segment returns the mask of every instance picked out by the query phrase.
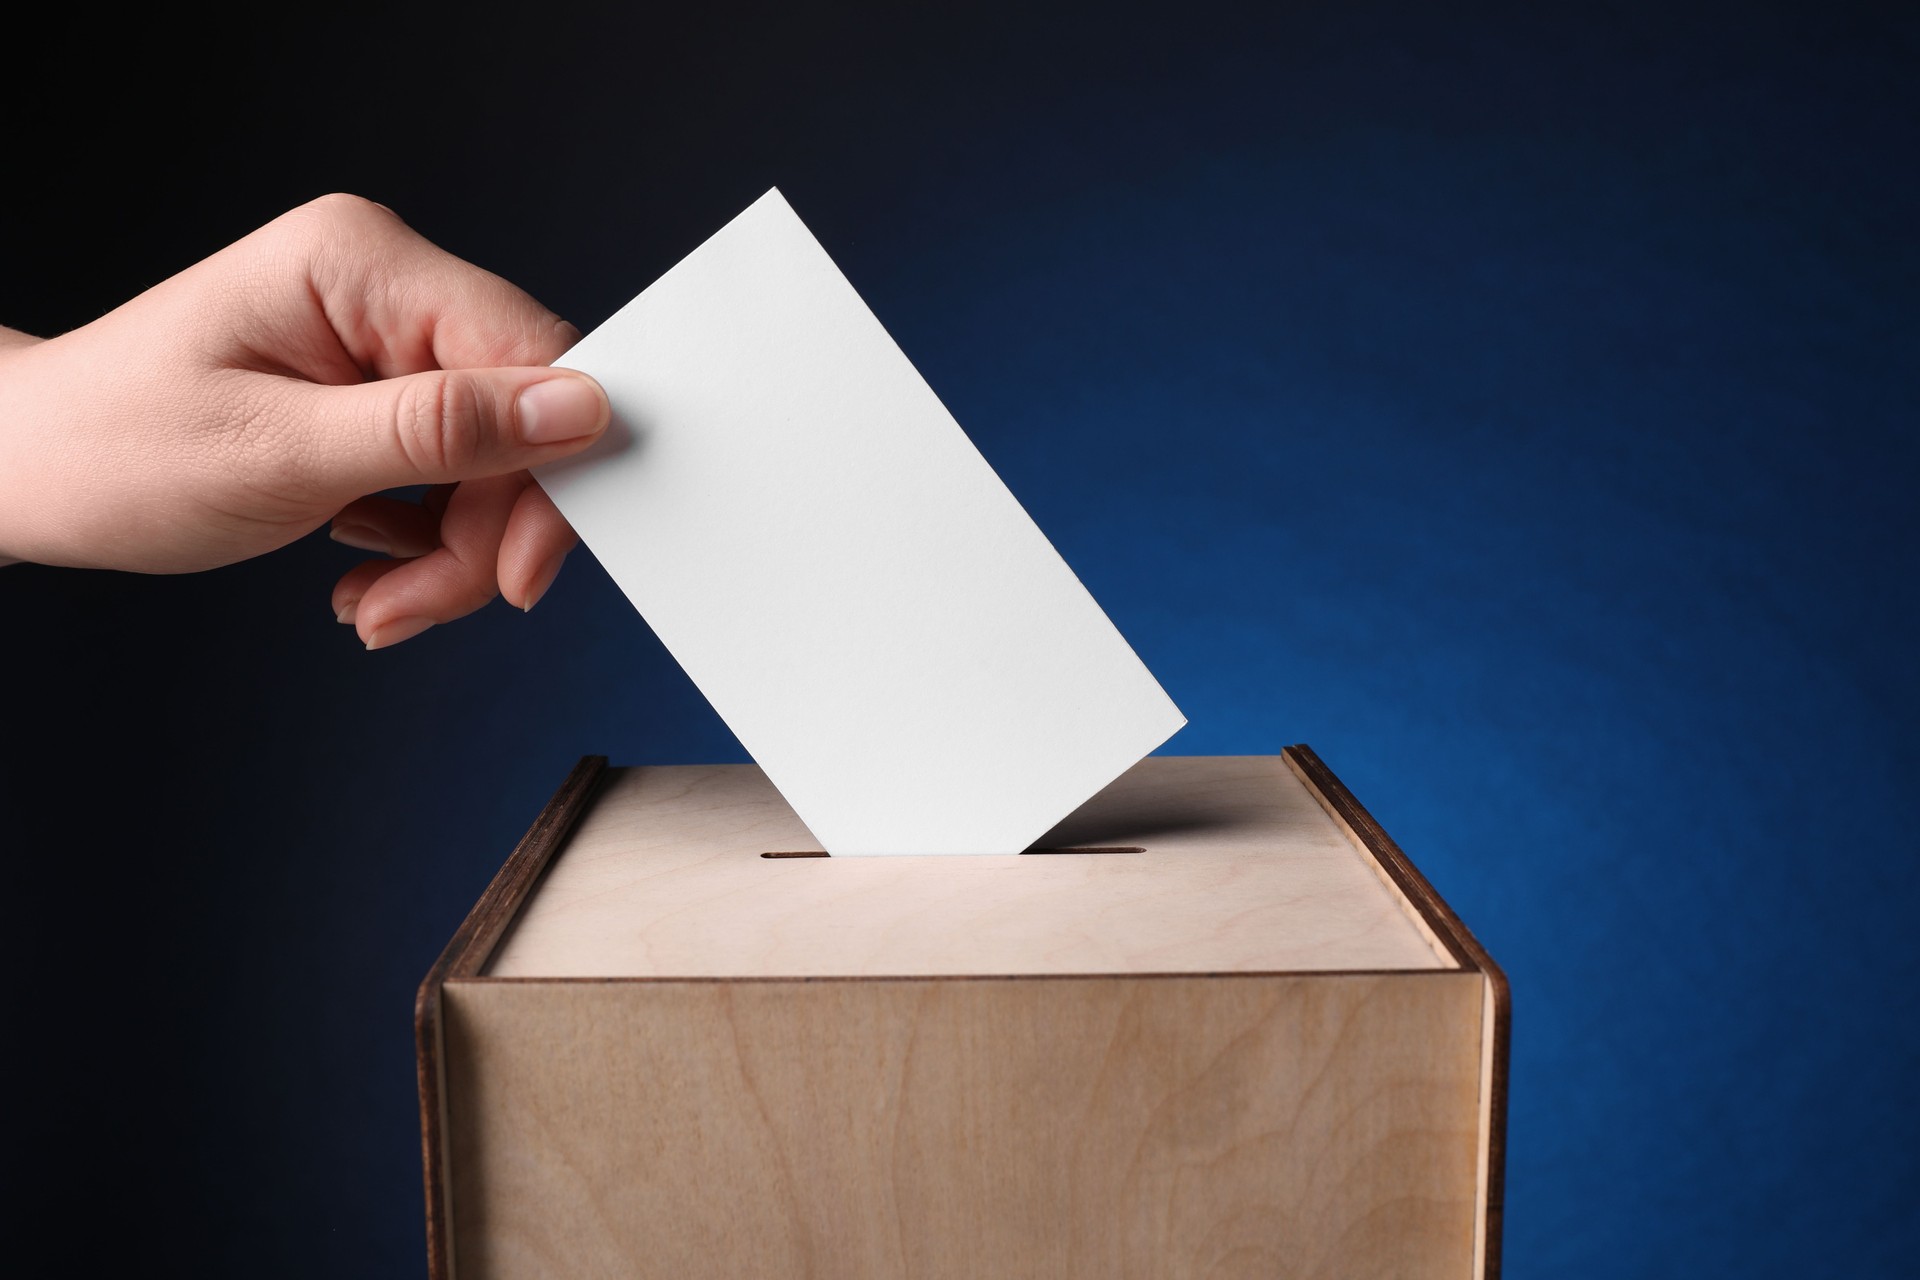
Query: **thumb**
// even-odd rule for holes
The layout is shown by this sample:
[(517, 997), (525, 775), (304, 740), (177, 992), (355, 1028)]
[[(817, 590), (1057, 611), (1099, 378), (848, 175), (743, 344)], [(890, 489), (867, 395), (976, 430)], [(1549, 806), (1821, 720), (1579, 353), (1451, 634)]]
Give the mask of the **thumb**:
[(606, 394), (594, 379), (577, 371), (539, 367), (431, 371), (351, 386), (314, 388), (310, 419), (317, 433), (304, 455), (325, 474), (314, 477), (324, 488), (361, 494), (404, 485), (447, 483), (514, 472), (568, 456), (600, 437), (612, 416)]

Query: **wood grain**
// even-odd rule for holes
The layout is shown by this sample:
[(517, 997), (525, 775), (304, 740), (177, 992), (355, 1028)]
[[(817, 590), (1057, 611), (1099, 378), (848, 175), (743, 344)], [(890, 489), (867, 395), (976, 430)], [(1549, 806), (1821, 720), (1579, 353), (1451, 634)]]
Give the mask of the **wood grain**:
[(486, 970), (496, 977), (790, 977), (1436, 969), (1458, 963), (1278, 757), (1169, 757), (1144, 760), (1039, 842), (1040, 848), (1139, 847), (1144, 853), (1108, 856), (881, 858), (764, 858), (763, 852), (818, 849), (781, 797), (753, 765), (613, 769), (601, 795)]
[(1478, 974), (1435, 971), (1387, 975), (815, 981), (449, 982), (446, 1042), (460, 1280), (578, 1277), (1044, 1278), (1465, 1277), (1473, 1267), (1481, 982)]

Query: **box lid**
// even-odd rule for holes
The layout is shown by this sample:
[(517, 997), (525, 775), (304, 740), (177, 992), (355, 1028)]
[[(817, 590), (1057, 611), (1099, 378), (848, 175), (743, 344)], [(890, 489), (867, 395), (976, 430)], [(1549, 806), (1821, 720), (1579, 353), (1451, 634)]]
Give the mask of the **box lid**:
[(1349, 837), (1281, 757), (1150, 757), (1100, 793), (1041, 841), (1040, 850), (1127, 849), (1139, 852), (1032, 852), (1018, 856), (833, 858), (795, 855), (820, 848), (758, 768), (749, 764), (611, 769), (598, 795), (529, 898), (485, 970), (488, 977), (765, 978), (1426, 970), (1458, 967), (1368, 851)]

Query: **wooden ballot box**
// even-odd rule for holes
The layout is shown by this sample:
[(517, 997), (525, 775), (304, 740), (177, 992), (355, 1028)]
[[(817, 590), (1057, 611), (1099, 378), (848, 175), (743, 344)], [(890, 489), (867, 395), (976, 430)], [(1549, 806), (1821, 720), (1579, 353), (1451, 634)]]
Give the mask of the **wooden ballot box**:
[(1498, 1272), (1508, 1000), (1501, 972), (1406, 858), (1309, 748), (1272, 757), (1148, 758), (1023, 856), (827, 858), (756, 766), (609, 768), (597, 757), (577, 766), (489, 887), (422, 986), (417, 1012), (430, 1268), (440, 1280), (615, 1277), (925, 1278), (1474, 1277)]

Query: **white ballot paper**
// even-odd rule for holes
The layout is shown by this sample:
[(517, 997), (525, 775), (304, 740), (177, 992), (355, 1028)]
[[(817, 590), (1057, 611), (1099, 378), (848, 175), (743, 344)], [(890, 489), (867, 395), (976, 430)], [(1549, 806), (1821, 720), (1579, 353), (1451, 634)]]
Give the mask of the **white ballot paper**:
[(535, 473), (568, 520), (829, 854), (1016, 854), (1176, 731), (1186, 720), (779, 193), (769, 191), (557, 362), (595, 376), (610, 395), (615, 424), (594, 448)]

